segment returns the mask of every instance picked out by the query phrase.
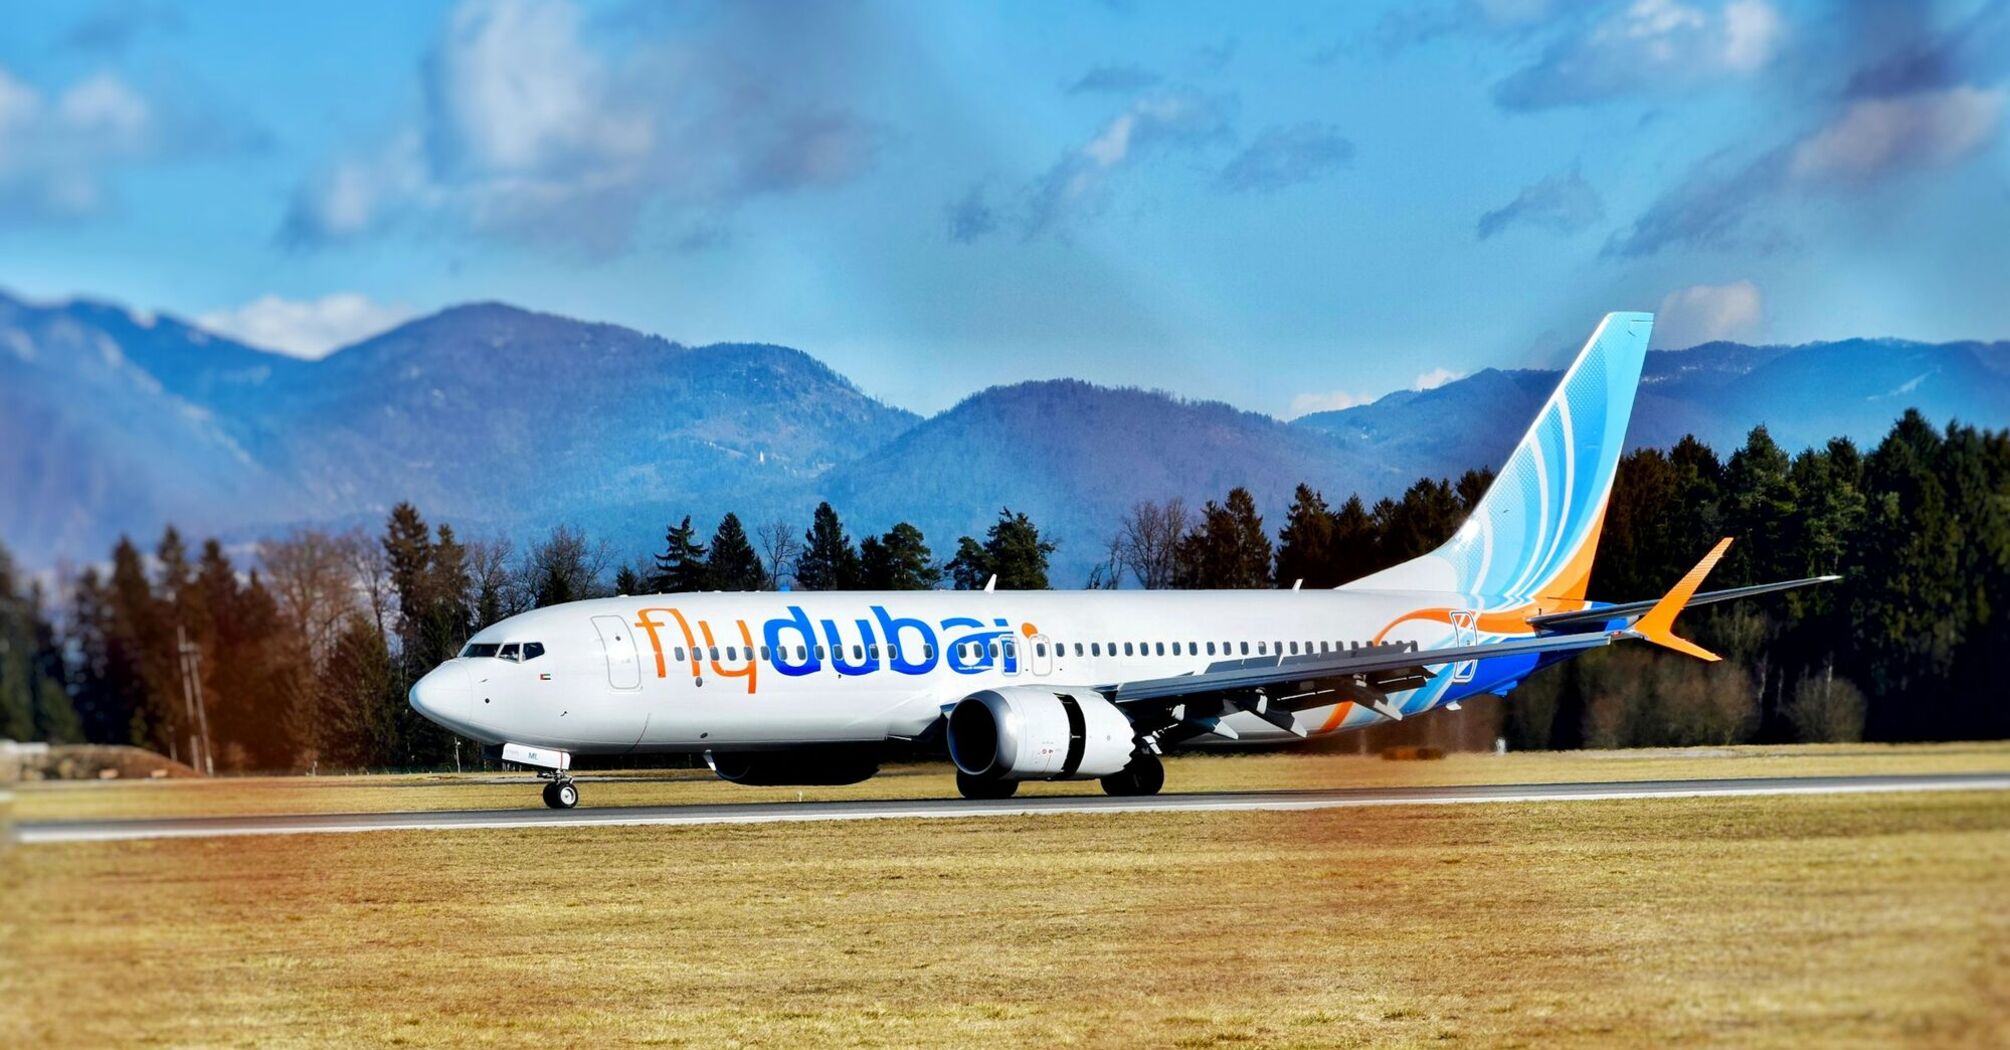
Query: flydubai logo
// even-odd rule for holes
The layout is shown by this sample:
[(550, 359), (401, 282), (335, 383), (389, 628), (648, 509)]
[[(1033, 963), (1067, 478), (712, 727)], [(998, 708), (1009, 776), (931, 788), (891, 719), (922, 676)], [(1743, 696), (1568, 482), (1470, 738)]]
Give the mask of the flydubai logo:
[[(769, 619), (756, 629), (743, 619), (730, 620), (731, 628), (717, 631), (703, 618), (688, 618), (674, 606), (639, 609), (634, 626), (648, 637), (658, 678), (669, 678), (671, 661), (681, 655), (693, 678), (703, 679), (707, 663), (715, 676), (745, 679), (748, 694), (756, 693), (759, 670), (764, 663), (782, 676), (804, 677), (829, 668), (840, 675), (866, 675), (885, 668), (902, 675), (924, 675), (943, 665), (956, 673), (975, 675), (1000, 667), (1008, 674), (1019, 671), (1023, 655), (1020, 645), (1006, 641), (1016, 633), (1006, 618), (996, 618), (989, 624), (971, 617), (949, 617), (934, 625), (921, 619), (892, 616), (882, 605), (869, 606), (869, 617), (854, 618), (848, 626), (830, 618), (813, 621), (801, 607), (791, 605), (786, 616)], [(1029, 639), (1039, 633), (1032, 623), (1022, 623), (1016, 632)]]

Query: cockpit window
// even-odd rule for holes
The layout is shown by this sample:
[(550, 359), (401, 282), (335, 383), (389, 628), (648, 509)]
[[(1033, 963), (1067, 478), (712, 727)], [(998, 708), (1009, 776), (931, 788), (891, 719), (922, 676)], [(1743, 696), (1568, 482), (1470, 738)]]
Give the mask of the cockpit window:
[(534, 642), (522, 643), (522, 660), (528, 662), (545, 654), (545, 648), (542, 643)]
[(519, 658), (519, 647), (517, 643), (504, 644), (501, 649), (497, 654), (498, 658), (511, 662), (518, 662)]
[(470, 643), (464, 649), (460, 655), (465, 658), (491, 658), (496, 656), (500, 647), (497, 643)]

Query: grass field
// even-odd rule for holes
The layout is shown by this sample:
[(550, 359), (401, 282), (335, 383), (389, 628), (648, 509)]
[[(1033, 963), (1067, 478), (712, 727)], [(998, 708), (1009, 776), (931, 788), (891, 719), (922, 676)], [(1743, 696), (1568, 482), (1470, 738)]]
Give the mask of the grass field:
[[(620, 1045), (709, 1046), (1244, 1046), (1732, 1044), (2010, 1046), (2010, 795), (1962, 792), (1413, 807), (1284, 814), (1145, 814), (709, 827), (381, 833), (19, 847), (0, 853), (0, 1046)], [(2005, 768), (2003, 749), (1936, 748), (1490, 760), (1489, 780), (1695, 775), (1695, 765), (1760, 773), (1858, 772), (1918, 761), (1935, 768)], [(1275, 757), (1183, 760), (1174, 787), (1324, 776)], [(347, 809), (370, 791), (416, 809), (431, 795), (487, 797), (481, 783), (426, 790), (322, 779), (297, 792), (329, 791)], [(188, 804), (183, 784), (19, 791), (16, 808), (48, 815), (44, 797), (110, 793), (139, 810), (148, 791)], [(1350, 774), (1457, 779), (1475, 759), (1437, 763), (1343, 762)], [(874, 782), (896, 793), (927, 793), (940, 772)], [(707, 787), (675, 780), (631, 787), (699, 799)]]
[[(1181, 755), (1168, 760), (1167, 792), (1382, 786), (1899, 773), (2010, 771), (2010, 743), (1968, 743), (1940, 745), (1846, 745), (1452, 755), (1439, 762), (1388, 762), (1376, 757), (1292, 752)], [(295, 777), (239, 777), (142, 782), (30, 783), (15, 786), (14, 818), (20, 821), (268, 813), (349, 812), (540, 807), (535, 783), (528, 774)], [(704, 770), (584, 775), (583, 803), (590, 806), (646, 805), (877, 798), (956, 797), (952, 771), (944, 764), (896, 767), (862, 784), (835, 787), (753, 788), (724, 783)], [(1023, 784), (1023, 794), (1101, 793), (1094, 781)]]

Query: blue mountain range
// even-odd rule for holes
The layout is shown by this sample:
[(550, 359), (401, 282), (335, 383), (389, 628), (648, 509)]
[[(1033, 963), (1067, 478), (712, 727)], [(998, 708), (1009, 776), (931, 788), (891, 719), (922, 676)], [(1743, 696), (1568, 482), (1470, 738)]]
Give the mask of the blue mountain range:
[[(629, 556), (654, 549), (667, 523), (688, 513), (706, 529), (728, 509), (750, 522), (806, 523), (817, 500), (831, 499), (856, 537), (909, 519), (944, 557), (1008, 506), (1029, 514), (1058, 542), (1056, 584), (1075, 585), (1099, 559), (1121, 514), (1138, 500), (1183, 496), (1193, 505), (1247, 485), (1275, 528), (1295, 484), (1308, 481), (1333, 500), (1396, 494), (1415, 480), (1498, 463), (1557, 380), (1555, 372), (1487, 370), (1440, 386), (1287, 422), (1223, 404), (1057, 379), (990, 388), (929, 419), (879, 401), (801, 350), (758, 344), (685, 345), (630, 330), (486, 303), (451, 308), (308, 362), (242, 344), (165, 315), (146, 316), (93, 300), (37, 305), (0, 294), (0, 540), (29, 566), (100, 559), (121, 532), (149, 540), (167, 523), (240, 543), (297, 525), (379, 525), (392, 503), (406, 499), (467, 535), (533, 536), (560, 522), (581, 526)], [(1842, 436), (1873, 443), (1906, 408), (1996, 428), (2010, 423), (2010, 342), (1929, 344), (1892, 339), (1856, 339), (1788, 347), (1717, 343), (1650, 354), (1629, 443), (1664, 446), (1690, 432), (1726, 452), (1759, 423), (1791, 449)]]

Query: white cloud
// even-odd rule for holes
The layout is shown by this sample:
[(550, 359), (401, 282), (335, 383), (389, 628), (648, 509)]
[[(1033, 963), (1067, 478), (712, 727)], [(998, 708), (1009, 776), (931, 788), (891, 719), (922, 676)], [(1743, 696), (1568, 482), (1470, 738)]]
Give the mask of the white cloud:
[(1346, 391), (1304, 393), (1294, 396), (1290, 405), (1289, 416), (1295, 418), (1312, 413), (1338, 410), (1372, 403), (1375, 398)]
[(1781, 50), (1787, 27), (1778, 10), (1766, 0), (1731, 0), (1716, 7), (1673, 0), (1635, 0), (1621, 10), (1552, 45), (1536, 62), (1519, 70), (1495, 85), (1495, 100), (1510, 109), (1536, 109), (1593, 102), (1622, 95), (1682, 90), (1722, 83), (1726, 76), (1747, 76), (1768, 67)]
[(2001, 124), (2005, 91), (1958, 87), (1940, 91), (1923, 91), (1897, 97), (1860, 99), (1849, 106), (1838, 119), (1792, 147), (1791, 174), (1802, 179), (1828, 177), (1846, 181), (1863, 181), (1904, 167), (1939, 167), (1964, 159), (1988, 142)]
[(1778, 11), (1762, 0), (1734, 0), (1723, 8), (1723, 38), (1720, 58), (1725, 68), (1742, 73), (1753, 72), (1767, 65), (1778, 51), (1785, 32), (1785, 24)]
[(1437, 367), (1418, 375), (1412, 385), (1412, 389), (1419, 391), (1427, 391), (1464, 377), (1464, 373), (1458, 372), (1442, 367)]
[(1024, 233), (1029, 237), (1050, 233), (1065, 233), (1069, 227), (1099, 212), (1106, 203), (1109, 183), (1119, 170), (1135, 164), (1154, 153), (1173, 148), (1194, 148), (1227, 136), (1231, 103), (1226, 98), (1182, 90), (1157, 92), (1138, 99), (1102, 127), (1084, 146), (1067, 154), (1028, 188)]
[(339, 348), (382, 332), (411, 318), (415, 312), (402, 304), (379, 304), (358, 293), (334, 293), (315, 300), (291, 300), (268, 294), (242, 306), (205, 313), (196, 319), (200, 326), (244, 342), (306, 359), (318, 359)]
[(70, 85), (53, 99), (0, 67), (0, 220), (11, 217), (38, 220), (83, 218), (97, 211), (105, 198), (105, 170), (117, 163), (141, 159), (160, 152), (155, 115), (145, 99), (117, 76), (103, 72)]
[(488, 3), (465, 3), (455, 10), (434, 57), (431, 88), (438, 118), (432, 129), (457, 158), (483, 172), (542, 175), (637, 162), (649, 152), (652, 130), (644, 109), (611, 89), (608, 65), (581, 40), (579, 12), (570, 3), (551, 0), (498, 0)]
[(1763, 318), (1763, 302), (1760, 290), (1749, 279), (1722, 285), (1697, 285), (1672, 291), (1663, 298), (1656, 320), (1653, 342), (1656, 347), (1685, 348), (1717, 340), (1747, 338), (1756, 331)]
[[(433, 218), (476, 234), (529, 240), (606, 256), (626, 249), (643, 215), (662, 208), (687, 221), (716, 226), (718, 213), (752, 197), (849, 183), (872, 166), (885, 136), (880, 127), (847, 109), (837, 54), (852, 48), (835, 12), (750, 5), (696, 21), (653, 14), (644, 6), (590, 20), (572, 0), (463, 0), (453, 9), (421, 72), (425, 109), (381, 143), (335, 156), (297, 189), (280, 236), (297, 245), (312, 246), (372, 234), (410, 218)], [(620, 46), (605, 43), (606, 28), (620, 29)]]

